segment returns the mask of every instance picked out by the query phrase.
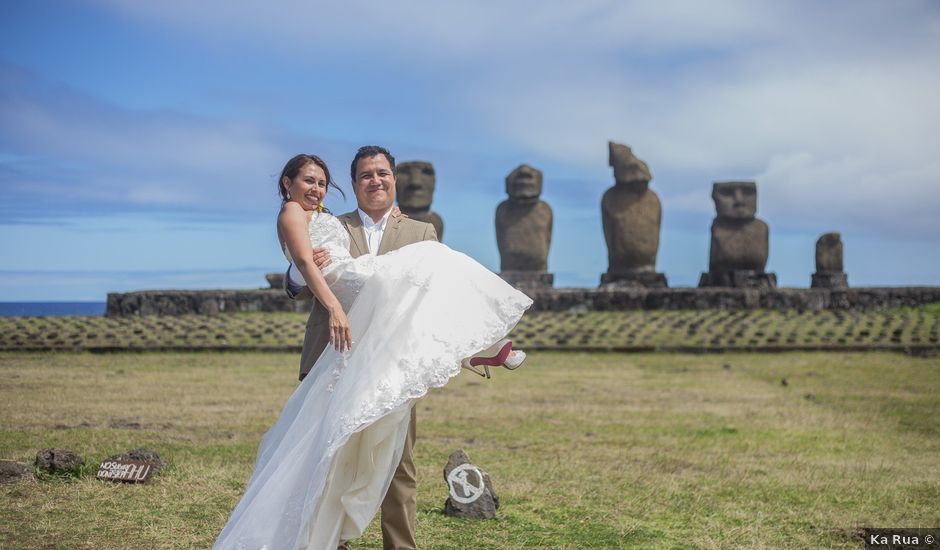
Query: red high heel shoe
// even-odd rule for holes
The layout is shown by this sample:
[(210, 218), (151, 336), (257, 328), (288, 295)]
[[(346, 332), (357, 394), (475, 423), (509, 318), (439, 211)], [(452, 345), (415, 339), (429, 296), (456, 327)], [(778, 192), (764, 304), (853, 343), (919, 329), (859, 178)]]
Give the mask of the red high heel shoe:
[[(510, 370), (515, 370), (522, 364), (526, 357), (525, 352), (512, 349), (512, 342), (507, 339), (502, 339), (491, 347), (469, 358), (465, 358), (462, 362), (462, 367), (471, 371), (485, 378), (491, 378), (489, 366), (502, 366)], [(481, 371), (478, 367), (483, 367)]]

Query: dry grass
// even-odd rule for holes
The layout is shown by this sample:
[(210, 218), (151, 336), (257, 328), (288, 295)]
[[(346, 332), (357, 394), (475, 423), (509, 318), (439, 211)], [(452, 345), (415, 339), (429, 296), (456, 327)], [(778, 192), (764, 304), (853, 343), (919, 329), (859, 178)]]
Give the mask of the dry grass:
[[(542, 352), (516, 373), (498, 372), (491, 382), (466, 373), (419, 402), (419, 546), (427, 548), (611, 548), (754, 548), (859, 547), (851, 533), (864, 526), (940, 526), (940, 374), (940, 361), (885, 353), (845, 354), (818, 353), (693, 355)], [(147, 486), (120, 485), (97, 481), (91, 475), (70, 479), (46, 478), (36, 484), (0, 486), (0, 548), (208, 548), (240, 495), (249, 474), (257, 443), (296, 384), (295, 354), (198, 353), (194, 354), (0, 354), (0, 458), (29, 461), (41, 447), (76, 449), (91, 462), (134, 447), (150, 446), (168, 458), (172, 466)], [(492, 477), (503, 502), (498, 520), (483, 522), (451, 519), (441, 513), (446, 493), (441, 471), (449, 453), (463, 447)], [(355, 547), (381, 547), (376, 522)]]

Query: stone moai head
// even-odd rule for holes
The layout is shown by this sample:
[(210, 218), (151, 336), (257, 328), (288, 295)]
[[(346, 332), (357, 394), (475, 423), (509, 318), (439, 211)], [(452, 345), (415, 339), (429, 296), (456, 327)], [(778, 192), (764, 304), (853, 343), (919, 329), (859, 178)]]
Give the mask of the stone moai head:
[(755, 218), (757, 206), (756, 182), (751, 181), (714, 182), (712, 195), (716, 208), (717, 218), (725, 220), (742, 221)]
[(609, 142), (609, 165), (613, 167), (615, 182), (618, 184), (628, 184), (647, 185), (652, 178), (650, 170), (646, 163), (635, 156), (630, 147), (613, 142)]
[(397, 183), (398, 200), (400, 207), (407, 209), (425, 209), (430, 207), (435, 189), (435, 172), (431, 163), (423, 161), (410, 161), (397, 164), (395, 171)]
[(816, 272), (843, 272), (843, 242), (842, 244), (840, 233), (836, 232), (823, 234), (817, 241), (816, 246)]
[(537, 199), (541, 194), (543, 181), (542, 172), (526, 164), (522, 164), (512, 171), (506, 178), (506, 191), (511, 199), (528, 200)]

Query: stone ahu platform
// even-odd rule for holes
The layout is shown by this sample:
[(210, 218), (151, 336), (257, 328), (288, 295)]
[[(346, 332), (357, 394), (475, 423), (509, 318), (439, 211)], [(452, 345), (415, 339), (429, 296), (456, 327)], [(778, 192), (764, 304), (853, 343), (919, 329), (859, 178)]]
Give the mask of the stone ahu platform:
[[(718, 288), (612, 289), (581, 288), (529, 289), (524, 290), (534, 299), (533, 311), (564, 311), (573, 309), (587, 311), (652, 310), (702, 310), (711, 309), (734, 310), (768, 309), (775, 310), (833, 310), (874, 311), (900, 307), (914, 307), (940, 301), (940, 287), (859, 287), (846, 289), (795, 288), (759, 289)], [(312, 306), (310, 301), (292, 301), (279, 289), (258, 289), (254, 290), (161, 290), (108, 294), (106, 316), (113, 317), (149, 315), (216, 314), (247, 312), (308, 312)]]

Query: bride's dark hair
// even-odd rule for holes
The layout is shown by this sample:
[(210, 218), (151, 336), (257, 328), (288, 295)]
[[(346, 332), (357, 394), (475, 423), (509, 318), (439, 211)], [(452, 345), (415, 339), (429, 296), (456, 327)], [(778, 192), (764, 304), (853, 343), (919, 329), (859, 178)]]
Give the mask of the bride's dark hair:
[[(283, 202), (289, 200), (286, 190), (282, 182), (285, 177), (289, 180), (293, 180), (302, 168), (312, 162), (323, 170), (327, 183), (327, 193), (331, 187), (336, 189), (345, 199), (346, 197), (344, 192), (332, 179), (329, 169), (324, 161), (320, 157), (310, 154), (298, 154), (289, 160), (286, 164), (277, 180), (278, 189)], [(329, 210), (324, 207), (324, 211), (329, 212)]]

